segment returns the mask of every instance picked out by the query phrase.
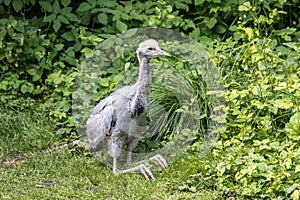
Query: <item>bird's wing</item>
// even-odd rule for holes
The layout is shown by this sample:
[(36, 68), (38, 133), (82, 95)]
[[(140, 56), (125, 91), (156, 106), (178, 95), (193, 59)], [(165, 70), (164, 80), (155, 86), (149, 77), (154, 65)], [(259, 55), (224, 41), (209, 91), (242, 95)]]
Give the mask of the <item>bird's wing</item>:
[(107, 97), (101, 101), (99, 103), (94, 109), (87, 121), (87, 134), (89, 142), (89, 147), (91, 151), (97, 151), (98, 149), (99, 144), (103, 141), (105, 137), (109, 135), (111, 130), (115, 125), (116, 122), (114, 118), (115, 112), (114, 99), (109, 96)]

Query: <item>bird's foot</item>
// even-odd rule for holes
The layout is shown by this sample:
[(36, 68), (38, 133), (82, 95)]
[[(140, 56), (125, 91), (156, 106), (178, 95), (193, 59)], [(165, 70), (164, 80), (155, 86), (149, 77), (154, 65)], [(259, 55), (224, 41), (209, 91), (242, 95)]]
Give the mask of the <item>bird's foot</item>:
[(147, 159), (137, 162), (137, 164), (146, 163), (150, 161), (154, 162), (157, 165), (162, 168), (166, 169), (168, 166), (167, 162), (160, 154), (156, 154), (156, 155)]
[[(153, 162), (160, 167), (165, 169), (166, 168), (168, 167), (167, 161), (159, 154), (156, 155), (148, 159), (137, 162), (137, 166), (135, 167), (123, 170), (118, 170), (117, 171), (116, 166), (113, 171), (116, 174), (125, 174), (127, 173), (140, 171), (144, 176), (147, 180), (155, 180), (155, 178), (153, 174), (149, 168), (144, 164), (148, 161), (152, 161)], [(131, 159), (130, 160), (131, 162)], [(127, 161), (128, 163), (128, 160)]]
[(166, 168), (168, 167), (168, 164), (166, 160), (159, 154), (156, 155), (148, 159), (152, 161), (153, 161), (159, 166), (165, 169)]
[(115, 171), (114, 173), (117, 174), (123, 174), (133, 172), (140, 171), (144, 176), (147, 180), (155, 180), (155, 178), (152, 172), (151, 171), (145, 164), (142, 163), (137, 166), (129, 169)]

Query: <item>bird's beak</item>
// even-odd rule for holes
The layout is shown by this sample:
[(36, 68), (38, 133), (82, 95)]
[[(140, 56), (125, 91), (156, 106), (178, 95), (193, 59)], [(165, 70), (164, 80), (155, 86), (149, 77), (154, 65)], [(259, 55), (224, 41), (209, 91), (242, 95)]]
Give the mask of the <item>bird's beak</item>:
[(161, 56), (172, 56), (170, 54), (164, 51), (161, 51), (161, 53), (160, 51), (158, 55)]

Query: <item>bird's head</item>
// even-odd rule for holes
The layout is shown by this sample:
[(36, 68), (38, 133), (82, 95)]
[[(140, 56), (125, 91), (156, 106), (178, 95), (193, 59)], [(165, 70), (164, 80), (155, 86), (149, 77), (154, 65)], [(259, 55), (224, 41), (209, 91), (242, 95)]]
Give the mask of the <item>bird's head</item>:
[(138, 57), (146, 57), (150, 59), (151, 58), (162, 56), (171, 56), (168, 53), (160, 49), (156, 40), (152, 39), (148, 39), (140, 43), (138, 48), (136, 52), (137, 52)]

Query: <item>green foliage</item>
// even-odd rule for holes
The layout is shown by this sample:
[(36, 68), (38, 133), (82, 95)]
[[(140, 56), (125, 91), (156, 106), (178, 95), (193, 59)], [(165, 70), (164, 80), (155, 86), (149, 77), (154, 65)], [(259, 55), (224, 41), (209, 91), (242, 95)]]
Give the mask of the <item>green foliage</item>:
[[(216, 52), (214, 59), (221, 65), (224, 72), (224, 85), (227, 90), (227, 116), (226, 131), (221, 135), (223, 139), (219, 141), (212, 153), (214, 158), (204, 161), (207, 171), (205, 175), (198, 173), (190, 182), (195, 183), (198, 179), (205, 176), (209, 186), (214, 186), (220, 192), (220, 196), (233, 196), (238, 198), (293, 199), (299, 199), (299, 144), (298, 140), (299, 130), (299, 112), (300, 106), (299, 85), (300, 81), (299, 66), (299, 42), (293, 34), (297, 29), (290, 28), (277, 31), (269, 27), (274, 33), (268, 38), (264, 37), (262, 25), (266, 25), (264, 21), (259, 21), (254, 15), (252, 27), (245, 21), (239, 22), (236, 27), (232, 26), (233, 35), (223, 42), (216, 42)], [(240, 11), (253, 13), (258, 8), (251, 5), (249, 1), (239, 7)], [(279, 33), (285, 31), (285, 37)], [(195, 185), (189, 184), (190, 188)], [(297, 42), (288, 42), (292, 40)]]

